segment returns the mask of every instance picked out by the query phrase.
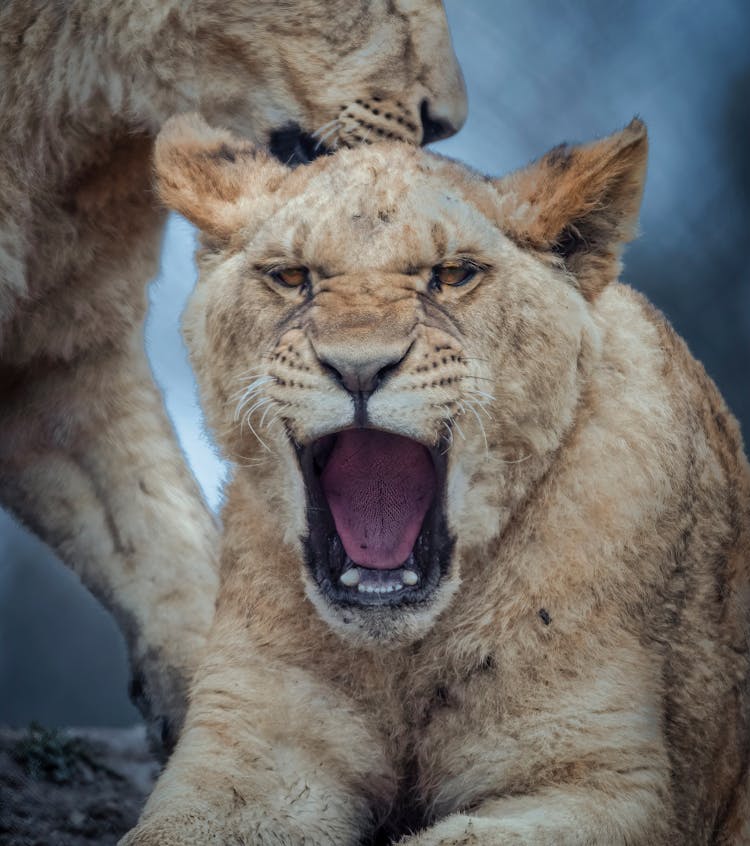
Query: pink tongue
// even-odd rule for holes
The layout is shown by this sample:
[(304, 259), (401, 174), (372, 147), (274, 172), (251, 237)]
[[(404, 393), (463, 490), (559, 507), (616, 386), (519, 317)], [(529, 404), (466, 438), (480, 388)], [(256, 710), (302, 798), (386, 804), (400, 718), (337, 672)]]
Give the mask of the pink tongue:
[(322, 475), (322, 488), (333, 516), (336, 528), (347, 554), (356, 564), (375, 569), (390, 569), (402, 566), (411, 552), (436, 489), (435, 471), (428, 450), (422, 445), (401, 436), (371, 430), (353, 429), (340, 432)]

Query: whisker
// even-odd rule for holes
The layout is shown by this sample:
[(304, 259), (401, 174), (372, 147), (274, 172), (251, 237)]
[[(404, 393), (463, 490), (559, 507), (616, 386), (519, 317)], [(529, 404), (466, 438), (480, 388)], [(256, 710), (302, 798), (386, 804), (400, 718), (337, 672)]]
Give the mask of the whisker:
[(479, 409), (485, 416), (489, 422), (494, 422), (495, 418), (486, 407), (482, 402), (476, 402), (478, 403), (473, 403), (474, 407)]
[(255, 394), (261, 390), (263, 386), (274, 380), (273, 377), (267, 375), (256, 378), (241, 394), (241, 397), (235, 410), (234, 420), (238, 421), (243, 410), (250, 402)]
[(511, 464), (518, 464), (523, 462), (527, 460), (532, 457), (530, 453), (521, 458), (514, 460), (510, 460), (498, 459), (501, 463), (510, 465)]
[(446, 420), (442, 420), (442, 424), (446, 430), (448, 435), (448, 442), (445, 449), (441, 454), (443, 455), (447, 454), (453, 443), (453, 435), (452, 430), (449, 424)]
[[(264, 422), (268, 412), (274, 408), (274, 402), (272, 399), (271, 403), (267, 404), (266, 408), (264, 410), (259, 422), (259, 428), (263, 428)], [(270, 429), (270, 422), (269, 427)], [(272, 420), (273, 422), (273, 417)]]
[[(264, 455), (252, 457), (245, 456), (238, 452), (234, 452), (231, 456), (231, 460), (235, 461), (239, 466), (249, 467), (256, 466), (268, 462), (272, 457), (268, 455)], [(235, 460), (241, 458), (241, 462)]]
[(246, 412), (246, 416), (249, 417), (258, 409), (273, 402), (273, 398), (269, 397), (262, 397), (256, 401), (250, 409)]
[(259, 383), (261, 384), (269, 381), (273, 381), (275, 378), (265, 373), (261, 375), (254, 374), (244, 377), (249, 383), (238, 389), (237, 393), (250, 389), (254, 385)]
[(260, 444), (267, 452), (272, 453), (272, 451), (262, 438), (258, 434), (252, 425), (246, 414), (243, 421), (248, 427), (254, 436)]
[[(260, 379), (272, 380), (274, 378), (269, 375), (264, 373), (258, 375), (261, 371), (256, 371), (252, 374), (246, 374), (242, 377), (242, 381), (244, 381), (248, 383), (239, 388), (235, 395), (239, 393), (248, 388), (250, 384)], [(239, 379), (234, 381), (240, 381)]]
[(488, 402), (486, 399), (480, 399), (475, 396), (473, 391), (469, 390), (465, 391), (471, 396), (464, 398), (466, 402), (483, 413), (489, 421), (493, 421), (494, 417), (487, 408)]
[(470, 387), (468, 390), (475, 394), (479, 395), (485, 398), (490, 401), (497, 401), (495, 397), (488, 393), (477, 388)]
[(478, 413), (470, 402), (467, 402), (467, 406), (474, 415), (478, 423), (483, 437), (485, 448), (485, 452), (489, 453), (488, 441), (482, 419), (480, 418)]
[(446, 404), (439, 407), (441, 407), (445, 415), (442, 422), (448, 434), (448, 443), (444, 454), (452, 447), (454, 442), (453, 425), (455, 425), (460, 430), (455, 418), (450, 409)]
[(237, 462), (239, 466), (245, 467), (247, 468), (256, 467), (266, 463), (270, 460), (271, 456), (267, 455), (265, 455), (258, 457), (245, 459), (241, 462)]
[(333, 129), (328, 130), (325, 134), (320, 137), (316, 144), (315, 149), (316, 151), (325, 144), (325, 142), (339, 130), (339, 126), (337, 125), (332, 128)]
[(241, 374), (233, 378), (231, 381), (237, 383), (237, 382), (250, 381), (256, 378), (261, 373), (267, 375), (265, 366), (259, 366), (245, 371)]
[(239, 410), (241, 411), (243, 407), (247, 405), (258, 392), (264, 387), (264, 384), (254, 386), (236, 394), (229, 398), (231, 399), (229, 400), (237, 398), (237, 405)]
[(325, 132), (328, 129), (333, 126), (337, 126), (340, 122), (340, 118), (338, 117), (324, 124), (317, 129), (311, 133), (311, 137), (319, 137), (321, 133)]

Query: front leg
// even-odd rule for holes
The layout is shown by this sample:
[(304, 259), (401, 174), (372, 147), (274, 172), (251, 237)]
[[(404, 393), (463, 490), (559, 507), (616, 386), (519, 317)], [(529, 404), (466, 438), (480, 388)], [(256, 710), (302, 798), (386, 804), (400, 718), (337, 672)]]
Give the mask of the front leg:
[(204, 667), (198, 673), (184, 730), (177, 747), (148, 802), (138, 825), (119, 846), (235, 846), (240, 843), (274, 846), (349, 846), (366, 842), (376, 823), (373, 808), (387, 806), (395, 791), (395, 781), (385, 761), (382, 745), (362, 714), (342, 695), (307, 671), (264, 659), (258, 646), (243, 635), (245, 624), (216, 621)]
[(130, 694), (147, 719), (156, 748), (172, 746), (184, 717), (188, 684), (198, 664), (211, 622), (218, 581), (215, 559), (218, 543), (216, 526), (182, 457), (146, 359), (139, 329), (119, 348), (94, 348), (74, 361), (55, 364), (48, 361), (0, 370), (3, 401), (0, 411), (0, 502), (45, 540), (113, 613), (127, 640), (133, 677)]
[(400, 841), (401, 846), (453, 846), (457, 844), (492, 846), (662, 846), (677, 842), (672, 789), (672, 771), (665, 738), (659, 664), (635, 638), (624, 632), (616, 634), (612, 625), (606, 646), (591, 636), (587, 645), (578, 635), (579, 626), (570, 634), (537, 641), (533, 631), (524, 631), (523, 646), (498, 651), (491, 669), (473, 673), (452, 691), (427, 728), (419, 754), (420, 789), (428, 799), (432, 826)]
[(526, 796), (509, 797), (482, 802), (470, 811), (452, 814), (428, 829), (399, 841), (400, 846), (534, 846), (668, 846), (674, 843), (669, 816), (663, 801), (663, 787), (660, 774), (644, 768), (640, 773), (610, 773), (607, 788), (594, 788), (584, 783), (542, 788)]

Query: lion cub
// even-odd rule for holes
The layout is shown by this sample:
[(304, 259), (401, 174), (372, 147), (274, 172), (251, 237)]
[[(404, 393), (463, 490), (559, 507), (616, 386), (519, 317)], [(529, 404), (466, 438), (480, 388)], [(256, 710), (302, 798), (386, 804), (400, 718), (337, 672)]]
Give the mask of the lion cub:
[(706, 374), (656, 309), (617, 279), (621, 249), (635, 229), (647, 158), (646, 129), (638, 120), (602, 142), (556, 149), (523, 171), (494, 181), (433, 154), (394, 144), (347, 150), (292, 171), (226, 133), (182, 117), (163, 130), (155, 154), (161, 197), (203, 229), (199, 281), (184, 326), (211, 426), (234, 469), (226, 494), (220, 595), (208, 655), (194, 683), (185, 731), (127, 846), (203, 844), (524, 844), (748, 844), (750, 476), (736, 423)]

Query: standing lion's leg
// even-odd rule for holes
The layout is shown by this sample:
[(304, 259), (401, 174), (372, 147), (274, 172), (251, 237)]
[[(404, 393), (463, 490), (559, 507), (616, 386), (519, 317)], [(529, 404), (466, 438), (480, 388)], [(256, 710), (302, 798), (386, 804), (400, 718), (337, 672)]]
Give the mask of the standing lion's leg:
[(72, 567), (87, 587), (113, 612), (127, 638), (133, 673), (131, 695), (147, 717), (156, 739), (170, 748), (184, 716), (187, 688), (212, 618), (217, 579), (215, 567), (216, 527), (178, 448), (145, 356), (139, 329), (122, 348), (93, 349), (70, 363), (0, 370), (3, 401), (0, 411), (0, 500), (45, 541)]

